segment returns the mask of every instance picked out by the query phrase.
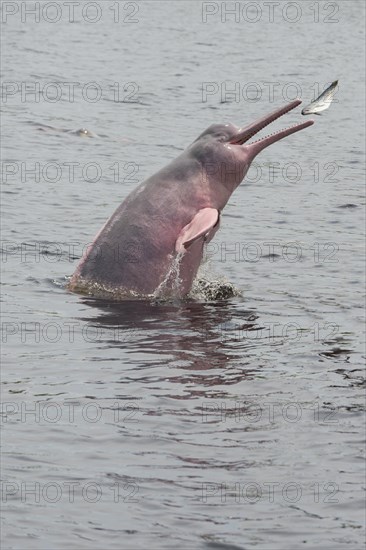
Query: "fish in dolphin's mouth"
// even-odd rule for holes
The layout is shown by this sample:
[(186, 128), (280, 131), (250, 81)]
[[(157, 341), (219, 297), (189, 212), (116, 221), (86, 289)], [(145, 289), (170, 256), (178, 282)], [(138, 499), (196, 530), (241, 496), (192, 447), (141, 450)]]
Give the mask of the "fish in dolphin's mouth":
[(248, 147), (255, 146), (261, 149), (291, 134), (301, 130), (313, 124), (314, 120), (309, 120), (303, 123), (297, 124), (265, 136), (253, 142), (247, 143), (251, 138), (271, 123), (301, 104), (301, 99), (296, 99), (285, 106), (278, 109), (270, 114), (263, 117), (250, 125), (243, 128), (233, 137), (229, 140), (229, 144), (244, 145), (246, 142)]
[(320, 115), (322, 111), (328, 109), (330, 105), (334, 98), (337, 88), (338, 84), (338, 80), (335, 80), (321, 95), (308, 105), (304, 107), (301, 113), (303, 115), (313, 114)]

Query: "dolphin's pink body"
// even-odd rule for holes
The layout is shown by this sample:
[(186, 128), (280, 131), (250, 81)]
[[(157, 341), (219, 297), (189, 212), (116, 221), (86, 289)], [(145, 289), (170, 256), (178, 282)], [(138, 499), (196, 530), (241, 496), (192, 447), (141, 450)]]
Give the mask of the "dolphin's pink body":
[[(137, 187), (120, 205), (98, 234), (88, 252), (81, 260), (69, 284), (70, 290), (91, 292), (95, 289), (102, 289), (113, 294), (151, 295), (164, 283), (164, 290), (180, 296), (186, 295), (190, 290), (202, 258), (204, 243), (212, 238), (219, 226), (219, 217), (230, 196), (246, 175), (252, 161), (259, 152), (269, 145), (312, 124), (312, 119), (251, 143), (245, 144), (249, 139), (268, 124), (300, 104), (299, 99), (242, 129), (230, 124), (211, 126), (204, 132), (177, 158)], [(169, 276), (173, 263), (179, 254), (179, 277)]]

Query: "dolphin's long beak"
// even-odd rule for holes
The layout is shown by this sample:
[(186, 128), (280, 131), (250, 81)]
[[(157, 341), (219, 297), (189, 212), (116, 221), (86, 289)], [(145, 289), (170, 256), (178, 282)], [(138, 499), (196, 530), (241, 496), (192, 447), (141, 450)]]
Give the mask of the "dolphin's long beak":
[[(270, 114), (261, 118), (252, 124), (240, 130), (230, 141), (230, 143), (241, 145), (245, 143), (261, 130), (268, 125), (277, 119), (301, 104), (301, 99), (297, 99), (283, 107), (278, 109)], [(247, 148), (252, 152), (253, 156), (257, 155), (262, 150), (271, 144), (276, 142), (287, 136), (299, 131), (314, 124), (314, 120), (307, 120), (307, 121), (279, 131), (271, 135), (262, 138), (245, 146)]]

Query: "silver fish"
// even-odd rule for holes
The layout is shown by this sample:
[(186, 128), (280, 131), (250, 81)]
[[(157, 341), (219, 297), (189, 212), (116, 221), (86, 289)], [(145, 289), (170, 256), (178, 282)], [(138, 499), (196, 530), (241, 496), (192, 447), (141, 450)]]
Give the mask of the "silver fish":
[(335, 92), (338, 84), (338, 80), (336, 80), (316, 99), (308, 105), (304, 107), (301, 113), (303, 115), (315, 114), (320, 115), (320, 111), (321, 112), (325, 110), (328, 109), (334, 97)]

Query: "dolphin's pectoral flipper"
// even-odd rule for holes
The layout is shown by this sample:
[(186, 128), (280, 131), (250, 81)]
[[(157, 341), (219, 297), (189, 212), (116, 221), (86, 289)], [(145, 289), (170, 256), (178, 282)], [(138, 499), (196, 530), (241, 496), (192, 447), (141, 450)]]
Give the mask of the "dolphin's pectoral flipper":
[(210, 241), (218, 229), (219, 223), (219, 210), (212, 208), (205, 208), (198, 211), (198, 212), (193, 218), (190, 223), (183, 227), (177, 239), (175, 246), (175, 250), (178, 252), (184, 252), (190, 245), (201, 237), (204, 237), (203, 241)]

